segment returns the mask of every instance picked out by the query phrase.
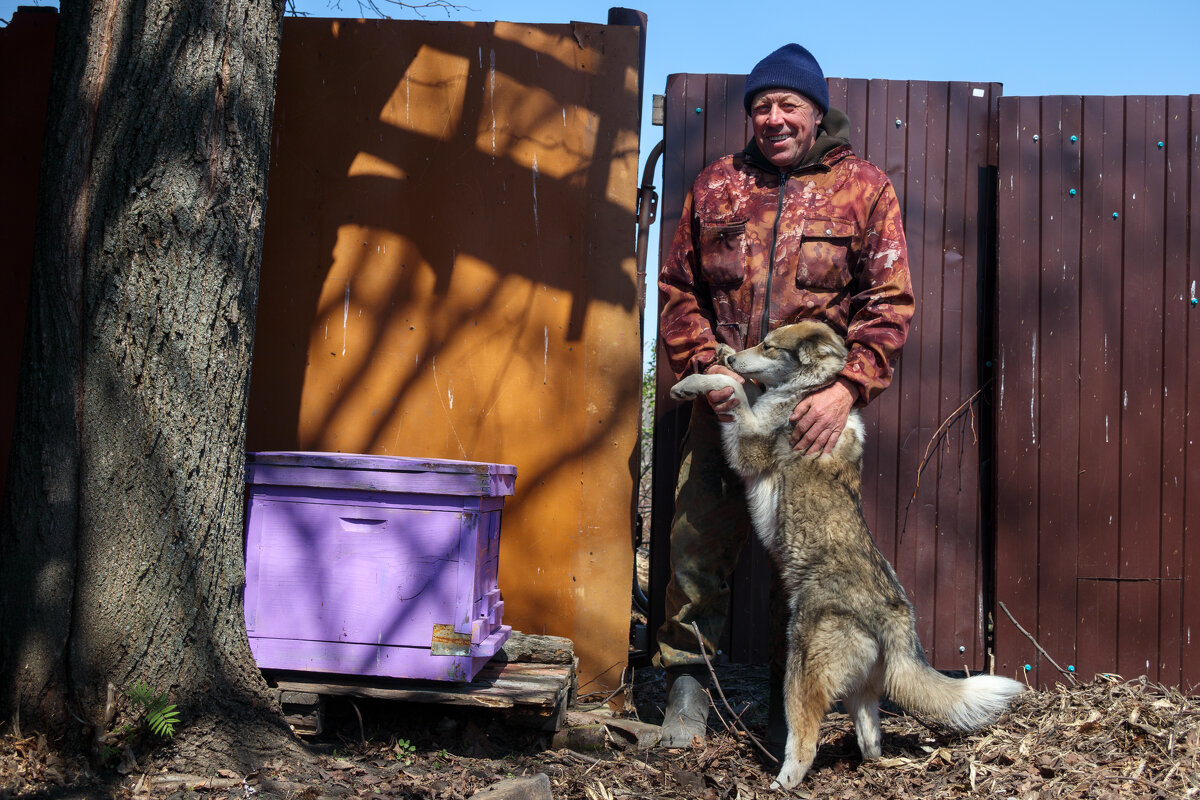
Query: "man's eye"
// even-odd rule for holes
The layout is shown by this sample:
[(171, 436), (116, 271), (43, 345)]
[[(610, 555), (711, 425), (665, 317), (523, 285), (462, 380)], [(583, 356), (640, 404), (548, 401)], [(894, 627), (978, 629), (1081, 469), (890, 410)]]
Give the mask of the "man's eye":
[(797, 110), (798, 106), (791, 104), (781, 104), (780, 106), (782, 113), (793, 113)]

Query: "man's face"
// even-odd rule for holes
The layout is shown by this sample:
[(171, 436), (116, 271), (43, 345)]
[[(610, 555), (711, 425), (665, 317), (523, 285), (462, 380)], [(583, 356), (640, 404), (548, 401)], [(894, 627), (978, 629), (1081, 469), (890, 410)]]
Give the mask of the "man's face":
[(755, 139), (762, 154), (775, 166), (784, 169), (797, 165), (805, 157), (815, 141), (818, 126), (823, 118), (822, 112), (803, 96), (793, 91), (772, 89), (758, 93), (751, 105), (751, 116)]

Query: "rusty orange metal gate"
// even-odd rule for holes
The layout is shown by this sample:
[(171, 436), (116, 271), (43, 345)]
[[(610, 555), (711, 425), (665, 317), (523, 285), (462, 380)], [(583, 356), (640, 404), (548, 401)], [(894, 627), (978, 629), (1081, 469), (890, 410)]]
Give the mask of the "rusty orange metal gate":
[[(987, 600), (984, 581), (985, 541), (979, 490), (985, 439), (979, 409), (989, 377), (979, 355), (977, 331), (990, 327), (990, 303), (980, 300), (992, 268), (991, 218), (996, 152), (994, 134), (998, 84), (830, 79), (831, 104), (850, 114), (853, 149), (886, 171), (896, 187), (903, 209), (918, 310), (893, 386), (864, 412), (869, 435), (864, 475), (864, 511), (883, 553), (892, 561), (918, 608), (920, 634), (932, 664), (946, 668), (983, 669)], [(661, 241), (663, 254), (671, 241), (690, 182), (706, 162), (742, 148), (750, 135), (742, 105), (744, 75), (673, 75), (667, 85)], [(672, 379), (660, 356), (652, 554), (652, 628), (662, 619), (668, 537), (678, 450), (687, 419), (665, 393)], [(733, 621), (722, 650), (733, 661), (767, 660), (767, 587), (770, 570), (756, 541), (733, 577)]]

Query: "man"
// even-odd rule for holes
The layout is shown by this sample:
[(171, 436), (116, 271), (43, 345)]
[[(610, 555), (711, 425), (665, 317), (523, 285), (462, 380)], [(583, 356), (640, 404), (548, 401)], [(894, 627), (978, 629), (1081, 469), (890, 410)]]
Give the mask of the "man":
[[(845, 368), (835, 383), (806, 397), (792, 413), (794, 448), (815, 458), (832, 451), (854, 405), (865, 406), (891, 382), (894, 361), (906, 337), (914, 306), (899, 206), (895, 191), (884, 173), (852, 152), (848, 141), (849, 121), (842, 112), (831, 108), (823, 72), (810, 51), (790, 43), (760, 61), (747, 78), (744, 103), (755, 133), (745, 150), (707, 165), (693, 184), (660, 279), (660, 333), (675, 376), (718, 371), (742, 379), (715, 361), (718, 342), (739, 350), (756, 345), (775, 327), (811, 317), (826, 322), (846, 338), (850, 354)], [(705, 734), (707, 670), (691, 622), (698, 624), (706, 651), (714, 654), (729, 606), (728, 578), (750, 530), (742, 481), (725, 465), (717, 420), (731, 420), (732, 389), (723, 389), (694, 402), (676, 490), (676, 510), (671, 533), (671, 576), (666, 595), (666, 620), (658, 634), (660, 664), (666, 668), (669, 689), (662, 744), (668, 747), (686, 746)], [(780, 705), (785, 611), (773, 600), (771, 737), (786, 735)]]

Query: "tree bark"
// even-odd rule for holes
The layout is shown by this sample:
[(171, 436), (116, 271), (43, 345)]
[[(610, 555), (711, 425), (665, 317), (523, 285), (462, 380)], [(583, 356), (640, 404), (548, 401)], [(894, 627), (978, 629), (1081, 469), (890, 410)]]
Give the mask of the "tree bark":
[(34, 281), (9, 485), (0, 541), (0, 578), (6, 585), (0, 610), (0, 684), (6, 717), (17, 713), (30, 725), (61, 729), (68, 712), (99, 725), (108, 682), (124, 690), (139, 679), (177, 703), (189, 719), (212, 731), (215, 751), (240, 752), (257, 738), (266, 747), (286, 732), (250, 653), (242, 613), (242, 533), (245, 415), (259, 273), (282, 0), (213, 0), (198, 4), (160, 0), (62, 2), (42, 179)]

